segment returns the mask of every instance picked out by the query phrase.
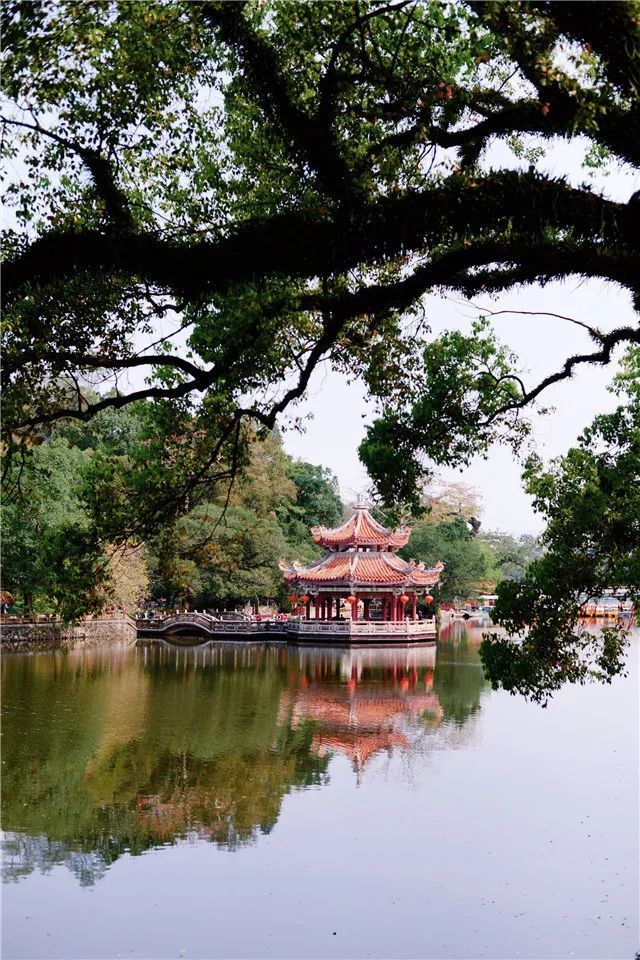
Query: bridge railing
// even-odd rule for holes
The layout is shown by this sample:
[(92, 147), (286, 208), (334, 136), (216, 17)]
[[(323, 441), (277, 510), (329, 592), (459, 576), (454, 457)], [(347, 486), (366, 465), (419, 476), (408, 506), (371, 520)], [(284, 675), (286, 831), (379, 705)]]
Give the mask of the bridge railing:
[(135, 623), (140, 632), (164, 633), (177, 629), (199, 629), (211, 635), (224, 634), (249, 634), (258, 633), (266, 630), (267, 624), (263, 622), (219, 620), (207, 614), (192, 612), (178, 613), (168, 617), (151, 619), (139, 618)]

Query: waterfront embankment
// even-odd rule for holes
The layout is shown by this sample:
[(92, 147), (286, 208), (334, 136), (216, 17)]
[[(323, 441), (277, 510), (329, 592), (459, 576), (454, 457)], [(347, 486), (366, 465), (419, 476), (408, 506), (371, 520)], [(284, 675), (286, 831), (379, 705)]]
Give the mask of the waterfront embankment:
[(137, 638), (136, 622), (125, 614), (117, 617), (106, 617), (86, 619), (74, 624), (67, 624), (60, 621), (25, 622), (3, 622), (0, 628), (0, 642), (2, 653), (19, 653), (61, 649), (98, 648), (119, 645), (133, 645)]

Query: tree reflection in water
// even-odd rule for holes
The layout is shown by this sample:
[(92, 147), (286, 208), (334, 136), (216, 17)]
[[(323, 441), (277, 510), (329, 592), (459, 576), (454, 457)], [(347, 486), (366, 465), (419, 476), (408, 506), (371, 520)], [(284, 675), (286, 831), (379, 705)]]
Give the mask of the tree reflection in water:
[(436, 655), (435, 647), (335, 650), (228, 644), (191, 649), (149, 646), (109, 653), (92, 652), (5, 657), (2, 667), (4, 880), (11, 880), (64, 862), (84, 885), (94, 883), (123, 852), (134, 854), (187, 837), (207, 838), (229, 849), (251, 842), (274, 828), (286, 793), (327, 783), (329, 758), (336, 752), (348, 756), (358, 776), (376, 753), (412, 752), (443, 725), (461, 729), (478, 709), (486, 687), (471, 634), (444, 637)]

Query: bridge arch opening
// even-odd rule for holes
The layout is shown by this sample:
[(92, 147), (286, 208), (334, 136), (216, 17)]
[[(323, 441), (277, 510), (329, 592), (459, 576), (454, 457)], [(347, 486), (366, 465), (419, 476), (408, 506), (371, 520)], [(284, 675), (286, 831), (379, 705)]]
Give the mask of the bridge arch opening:
[(200, 646), (210, 642), (210, 638), (209, 633), (197, 631), (192, 628), (188, 630), (171, 630), (164, 632), (163, 638), (166, 642), (175, 646), (186, 647), (191, 647)]

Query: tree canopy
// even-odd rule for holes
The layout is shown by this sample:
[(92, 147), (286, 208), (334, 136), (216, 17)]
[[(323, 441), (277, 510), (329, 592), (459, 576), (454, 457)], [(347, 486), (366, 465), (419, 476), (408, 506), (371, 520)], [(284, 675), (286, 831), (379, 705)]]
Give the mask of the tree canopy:
[(404, 556), (432, 565), (440, 561), (445, 564), (439, 582), (433, 593), (440, 602), (450, 602), (456, 597), (464, 600), (486, 590), (486, 582), (495, 582), (496, 571), (494, 552), (482, 541), (474, 537), (467, 523), (461, 518), (436, 523), (422, 521), (414, 525), (408, 545), (401, 551)]
[(541, 541), (547, 550), (531, 563), (521, 580), (506, 580), (500, 585), (494, 618), (508, 631), (508, 637), (493, 635), (484, 640), (480, 651), (489, 679), (512, 691), (543, 701), (566, 681), (583, 683), (592, 678), (608, 682), (624, 669), (626, 640), (630, 623), (611, 625), (597, 632), (580, 623), (582, 603), (612, 590), (637, 608), (640, 603), (640, 350), (630, 349), (612, 388), (627, 401), (612, 413), (596, 417), (569, 452), (546, 468), (536, 456), (529, 458), (525, 474), (528, 491), (534, 496), (536, 507), (549, 522)]
[[(522, 286), (576, 278), (609, 281), (639, 307), (640, 193), (615, 200), (589, 183), (586, 170), (610, 159), (636, 173), (640, 159), (640, 19), (637, 2), (524, 2), (406, 0), (302, 3), (160, 0), (156, 2), (4, 0), (3, 153), (7, 168), (4, 293), (3, 421), (10, 491), (27, 475), (21, 467), (53, 427), (141, 405), (126, 450), (93, 448), (88, 485), (97, 506), (94, 526), (101, 543), (147, 539), (169, 520), (219, 502), (220, 487), (250, 465), (252, 442), (294, 411), (320, 362), (364, 380), (372, 399), (373, 417), (359, 451), (385, 507), (417, 506), (435, 464), (461, 467), (497, 439), (519, 451), (529, 432), (528, 413), (554, 383), (569, 379), (582, 364), (607, 364), (618, 345), (640, 343), (637, 323), (600, 328), (571, 317), (589, 336), (590, 348), (560, 359), (556, 372), (530, 384), (485, 317), (479, 317), (469, 336), (454, 329), (432, 338), (423, 306), (424, 294), (491, 295)], [(540, 586), (555, 562), (560, 583), (573, 570), (572, 590), (595, 587), (570, 558), (560, 557), (560, 539), (579, 547), (576, 463), (601, 474), (593, 444), (633, 446), (634, 400), (613, 419), (600, 419), (558, 469), (529, 465), (527, 479), (550, 523), (547, 555), (535, 564), (529, 603), (548, 594)], [(582, 157), (586, 182), (548, 171), (547, 152), (559, 142), (572, 145)], [(594, 567), (620, 577), (606, 562), (615, 531), (602, 520), (591, 538)], [(527, 576), (500, 609), (513, 629), (522, 621)], [(571, 614), (555, 597), (554, 614), (544, 621), (567, 644)], [(604, 673), (617, 658), (608, 648)]]
[[(140, 471), (164, 509), (179, 509), (183, 489), (235, 468), (245, 422), (271, 426), (302, 394), (321, 359), (364, 378), (379, 409), (360, 452), (385, 501), (411, 501), (432, 463), (462, 464), (500, 435), (517, 447), (527, 429), (522, 411), (582, 362), (606, 363), (617, 343), (640, 339), (637, 327), (589, 331), (594, 350), (567, 358), (555, 375), (527, 386), (514, 369), (514, 360), (482, 320), (469, 338), (453, 332), (430, 341), (419, 301), (428, 290), (458, 291), (466, 296), (570, 277), (600, 277), (638, 297), (638, 196), (621, 203), (545, 171), (542, 147), (561, 139), (579, 143), (589, 164), (607, 155), (635, 169), (639, 158), (638, 58), (640, 30), (636, 3), (398, 2), (286, 4), (270, 2), (29, 2), (5, 1), (3, 155), (14, 161), (6, 198), (13, 211), (5, 239), (5, 429), (12, 445), (19, 445), (61, 417), (80, 419), (145, 398), (154, 401), (148, 443), (162, 436), (162, 476), (143, 458)], [(88, 380), (117, 388), (91, 401), (83, 387)]]
[[(147, 401), (140, 401), (124, 410), (104, 410), (87, 423), (57, 423), (46, 441), (34, 447), (22, 468), (17, 493), (2, 504), (3, 549), (3, 585), (12, 591), (27, 612), (55, 611), (68, 620), (117, 602), (131, 612), (139, 609), (142, 600), (159, 598), (209, 607), (226, 607), (271, 597), (287, 608), (286, 591), (278, 563), (285, 555), (307, 561), (320, 555), (309, 530), (317, 523), (333, 523), (343, 515), (336, 479), (328, 469), (292, 459), (284, 452), (280, 435), (274, 431), (261, 440), (254, 436), (248, 444), (245, 466), (233, 486), (206, 485), (207, 498), (185, 503), (182, 516), (159, 518), (153, 534), (143, 543), (114, 543), (130, 487), (127, 482), (144, 436)], [(102, 481), (104, 470), (113, 483), (111, 495)], [(15, 469), (7, 478), (14, 480)]]

